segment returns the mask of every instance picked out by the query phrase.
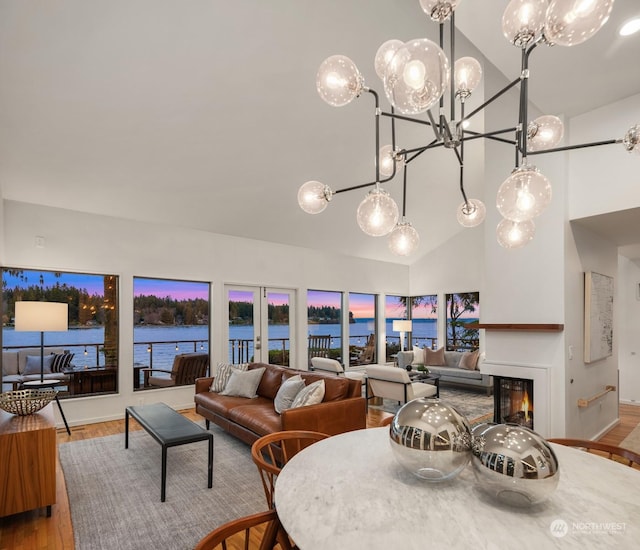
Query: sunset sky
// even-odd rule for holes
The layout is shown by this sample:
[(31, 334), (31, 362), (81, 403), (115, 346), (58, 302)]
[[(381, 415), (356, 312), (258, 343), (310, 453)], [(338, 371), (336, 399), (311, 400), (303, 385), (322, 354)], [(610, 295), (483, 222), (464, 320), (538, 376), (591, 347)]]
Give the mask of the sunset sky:
[(134, 296), (151, 295), (161, 298), (170, 297), (176, 300), (181, 300), (198, 299), (209, 300), (209, 283), (147, 278), (134, 277)]

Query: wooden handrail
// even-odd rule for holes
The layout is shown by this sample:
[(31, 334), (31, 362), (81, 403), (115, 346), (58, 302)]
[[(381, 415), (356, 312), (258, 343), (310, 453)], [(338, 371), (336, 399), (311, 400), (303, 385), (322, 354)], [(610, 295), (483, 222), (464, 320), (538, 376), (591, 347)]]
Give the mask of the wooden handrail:
[(593, 402), (602, 397), (608, 393), (616, 390), (616, 386), (611, 385), (607, 385), (604, 390), (593, 396), (587, 399), (578, 399), (578, 407), (582, 408), (586, 408)]

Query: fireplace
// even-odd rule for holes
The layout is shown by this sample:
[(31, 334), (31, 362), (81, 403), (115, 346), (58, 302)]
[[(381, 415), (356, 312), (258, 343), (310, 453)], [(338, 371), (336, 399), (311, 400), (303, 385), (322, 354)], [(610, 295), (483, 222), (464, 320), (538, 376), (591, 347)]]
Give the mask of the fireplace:
[(512, 423), (524, 426), (534, 430), (533, 420), (534, 404), (533, 380), (498, 376), (494, 376), (494, 422), (502, 424), (507, 423)]

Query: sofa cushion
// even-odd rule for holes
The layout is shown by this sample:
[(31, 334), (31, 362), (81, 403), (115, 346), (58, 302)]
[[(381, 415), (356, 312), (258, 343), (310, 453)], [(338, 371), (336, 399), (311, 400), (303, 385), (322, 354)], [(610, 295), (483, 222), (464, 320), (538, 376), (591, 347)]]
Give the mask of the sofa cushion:
[(253, 398), (257, 397), (256, 391), (260, 383), (260, 381), (265, 371), (265, 367), (244, 371), (233, 369), (230, 377), (224, 389), (221, 393), (221, 395), (244, 397), (249, 398)]
[(51, 367), (54, 357), (53, 355), (45, 355), (42, 359), (40, 356), (30, 355), (26, 357), (26, 364), (24, 369), (22, 373), (24, 376), (40, 374), (42, 369), (44, 373), (49, 374), (52, 372)]
[(304, 382), (299, 374), (296, 376), (285, 378), (282, 383), (274, 400), (274, 407), (276, 412), (280, 414), (282, 411), (291, 407), (294, 400), (297, 395), (305, 386)]
[(415, 366), (424, 365), (425, 359), (425, 352), (421, 347), (414, 346), (412, 351), (413, 355), (410, 365)]
[(477, 368), (478, 358), (479, 354), (479, 350), (476, 350), (472, 352), (464, 352), (461, 356), (458, 367), (469, 370), (476, 370)]
[[(32, 356), (37, 356), (39, 359), (41, 352), (41, 347), (34, 347), (32, 348), (22, 348), (17, 350), (18, 358), (18, 373), (22, 375), (26, 366), (27, 357)], [(61, 348), (50, 348), (46, 347), (44, 351), (44, 356), (55, 354), (62, 353), (65, 351)]]
[(247, 405), (254, 406), (263, 403), (272, 406), (272, 401), (259, 397), (250, 400), (242, 397), (228, 396), (224, 396), (218, 393), (208, 391), (204, 392), (196, 393), (194, 399), (195, 403), (216, 414), (227, 419), (234, 408)]
[(52, 373), (60, 373), (69, 368), (72, 360), (75, 354), (71, 353), (63, 353), (61, 354), (54, 354), (52, 363), (51, 368)]
[(483, 376), (479, 370), (471, 370), (455, 367), (447, 367), (442, 366), (438, 367), (429, 368), (431, 373), (436, 373), (441, 375), (441, 380), (447, 380), (462, 379), (481, 380)]
[(260, 397), (256, 400), (252, 400), (251, 404), (247, 404), (235, 407), (229, 411), (229, 419), (261, 436), (282, 430), (282, 423), (280, 415), (277, 414), (273, 406), (273, 402)]
[(322, 402), (325, 392), (325, 380), (319, 380), (308, 385), (297, 394), (290, 408), (294, 408), (318, 404)]
[(274, 400), (281, 385), (283, 376), (284, 369), (278, 366), (260, 363), (250, 364), (249, 369), (265, 368), (265, 370), (257, 390), (258, 395), (269, 399)]
[(444, 354), (445, 361), (445, 365), (451, 367), (459, 367), (459, 363), (462, 356), (464, 352), (452, 351), (445, 351)]
[(2, 351), (2, 372), (3, 376), (7, 376), (18, 375), (18, 353), (15, 351)]
[(425, 360), (424, 364), (427, 366), (446, 366), (444, 346), (434, 351), (426, 347), (424, 348), (425, 354)]

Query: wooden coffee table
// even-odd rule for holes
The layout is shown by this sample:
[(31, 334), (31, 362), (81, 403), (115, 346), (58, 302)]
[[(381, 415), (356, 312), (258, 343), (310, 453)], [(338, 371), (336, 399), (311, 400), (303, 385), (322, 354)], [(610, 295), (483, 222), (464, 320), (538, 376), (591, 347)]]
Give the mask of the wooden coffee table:
[(148, 405), (125, 407), (125, 449), (128, 449), (129, 433), (129, 416), (133, 417), (162, 447), (161, 502), (165, 501), (166, 491), (167, 448), (200, 441), (208, 440), (208, 488), (212, 488), (213, 456), (213, 434), (183, 416), (164, 403), (157, 403)]

